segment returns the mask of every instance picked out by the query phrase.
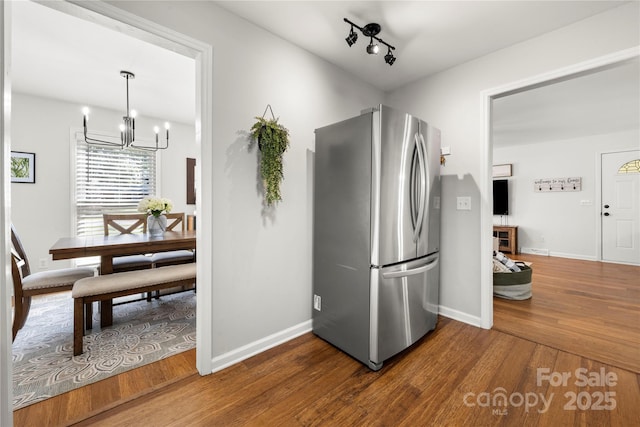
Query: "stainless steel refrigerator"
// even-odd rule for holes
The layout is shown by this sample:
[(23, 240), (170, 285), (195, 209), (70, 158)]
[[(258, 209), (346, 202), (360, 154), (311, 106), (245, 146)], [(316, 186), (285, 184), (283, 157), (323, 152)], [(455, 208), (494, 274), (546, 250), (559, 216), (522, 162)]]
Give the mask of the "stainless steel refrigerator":
[(381, 369), (383, 361), (407, 348), (437, 326), (439, 283), (440, 176), (440, 130), (408, 114), (381, 105), (365, 111), (359, 116), (316, 130), (314, 193), (313, 258), (313, 333), (375, 370)]

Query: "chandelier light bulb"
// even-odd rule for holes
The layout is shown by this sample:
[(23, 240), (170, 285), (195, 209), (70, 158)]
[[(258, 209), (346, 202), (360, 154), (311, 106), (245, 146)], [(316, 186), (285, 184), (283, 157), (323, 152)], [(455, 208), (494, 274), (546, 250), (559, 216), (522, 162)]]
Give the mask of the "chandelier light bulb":
[(82, 112), (85, 117), (88, 117), (89, 113), (89, 108), (85, 106), (85, 107), (82, 108)]
[(154, 128), (153, 129), (155, 134), (158, 134), (159, 132), (159, 128), (158, 126), (154, 126)]
[(125, 125), (121, 123), (119, 126), (119, 128), (120, 132), (124, 132), (125, 130)]
[(137, 116), (137, 111), (135, 110), (131, 110), (130, 114), (131, 118), (136, 118)]
[(170, 124), (169, 122), (165, 122), (164, 126), (166, 130), (169, 130), (170, 128)]

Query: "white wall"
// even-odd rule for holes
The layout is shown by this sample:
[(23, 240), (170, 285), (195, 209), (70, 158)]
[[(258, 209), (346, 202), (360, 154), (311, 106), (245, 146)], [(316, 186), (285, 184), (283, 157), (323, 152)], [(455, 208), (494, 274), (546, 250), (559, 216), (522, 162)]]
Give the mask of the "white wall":
[[(452, 155), (448, 157), (446, 166), (442, 168), (442, 210), (441, 305), (448, 313), (459, 314), (459, 318), (480, 317), (480, 269), (478, 252), (480, 248), (480, 196), (478, 183), (485, 179), (481, 174), (483, 153), (481, 127), (482, 108), (480, 92), (639, 45), (640, 39), (639, 3), (633, 2), (574, 24), (501, 50), (408, 85), (391, 93), (387, 100), (388, 104), (408, 111), (423, 118), (442, 130), (442, 145), (451, 147)], [(456, 196), (471, 196), (472, 211), (456, 211)], [(460, 268), (460, 261), (464, 261), (464, 268)]]
[[(307, 321), (311, 320), (311, 271), (310, 210), (308, 189), (309, 169), (306, 150), (314, 150), (314, 129), (359, 114), (360, 110), (384, 101), (382, 93), (311, 54), (207, 2), (113, 2), (114, 5), (213, 46), (213, 195), (214, 206), (212, 242), (214, 259), (197, 261), (213, 263), (212, 301), (213, 355), (218, 356)], [(257, 116), (261, 116), (269, 103), (280, 122), (290, 130), (291, 147), (284, 157), (283, 201), (271, 210), (264, 208), (257, 178), (257, 149), (249, 145), (247, 132)]]
[[(600, 219), (600, 210), (597, 204), (599, 188), (596, 175), (600, 152), (637, 148), (640, 140), (640, 132), (636, 130), (612, 134), (596, 135), (561, 141), (543, 141), (531, 144), (494, 148), (494, 164), (513, 163), (513, 176), (509, 178), (509, 208), (508, 225), (518, 225), (519, 246), (523, 252), (531, 252), (532, 248), (549, 250), (549, 255), (592, 260), (597, 259), (597, 224)], [(582, 177), (582, 191), (572, 192), (534, 192), (534, 179), (559, 177)], [(501, 217), (494, 217), (494, 224), (501, 224)]]
[[(12, 150), (36, 153), (36, 184), (11, 183), (12, 208), (11, 213), (12, 221), (17, 229), (30, 261), (32, 272), (70, 266), (70, 261), (52, 261), (47, 251), (59, 237), (72, 236), (74, 232), (71, 221), (71, 170), (70, 135), (71, 129), (82, 130), (82, 105), (20, 93), (13, 93), (12, 98)], [(193, 126), (172, 122), (169, 149), (159, 154), (160, 176), (160, 195), (170, 198), (174, 203), (174, 212), (193, 213), (194, 205), (186, 206), (186, 157), (196, 157), (198, 150), (195, 143), (195, 131)], [(123, 112), (95, 108), (91, 108), (89, 124), (90, 132), (109, 132), (117, 135)], [(153, 123), (162, 126), (163, 121), (140, 117), (136, 121), (137, 135), (143, 139), (145, 135), (153, 136)], [(47, 268), (39, 268), (40, 259), (47, 259)]]

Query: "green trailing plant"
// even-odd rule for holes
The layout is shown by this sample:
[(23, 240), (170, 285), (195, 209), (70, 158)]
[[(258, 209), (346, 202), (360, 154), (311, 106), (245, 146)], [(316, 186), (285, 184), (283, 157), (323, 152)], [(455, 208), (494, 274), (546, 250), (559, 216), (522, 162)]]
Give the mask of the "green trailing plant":
[(278, 123), (278, 119), (275, 118), (268, 120), (263, 117), (256, 117), (257, 121), (251, 128), (250, 132), (252, 137), (257, 142), (261, 152), (260, 161), (260, 170), (265, 192), (265, 198), (267, 205), (271, 205), (278, 201), (282, 201), (280, 190), (280, 183), (284, 177), (283, 170), (283, 154), (288, 149), (289, 143), (289, 132), (285, 127)]

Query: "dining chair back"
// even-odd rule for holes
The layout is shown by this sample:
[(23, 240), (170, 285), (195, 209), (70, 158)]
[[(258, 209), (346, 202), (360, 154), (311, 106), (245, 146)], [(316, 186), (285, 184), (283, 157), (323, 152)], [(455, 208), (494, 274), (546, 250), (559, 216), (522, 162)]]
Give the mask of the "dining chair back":
[[(118, 214), (108, 214), (103, 214), (104, 234), (106, 236), (113, 234), (130, 234), (139, 232), (144, 233), (147, 231), (147, 215), (143, 213), (139, 214), (132, 213)], [(137, 255), (119, 256), (113, 258), (113, 272), (131, 271), (135, 270), (148, 269), (153, 267), (153, 263), (150, 256), (142, 255)]]
[(14, 310), (12, 330), (12, 339), (14, 340), (19, 330), (24, 326), (30, 309), (32, 296), (71, 290), (76, 281), (86, 277), (91, 277), (95, 275), (95, 269), (87, 267), (81, 268), (68, 268), (31, 273), (28, 259), (25, 250), (13, 224), (11, 224), (11, 240), (12, 244), (11, 255), (12, 276), (14, 299)]
[(166, 231), (179, 231), (175, 229), (178, 228), (182, 231), (185, 231), (185, 227), (186, 223), (185, 218), (185, 213), (167, 213), (165, 215), (167, 219), (167, 226)]
[(129, 234), (139, 232), (146, 233), (147, 229), (147, 214), (132, 214), (128, 213), (126, 214), (103, 214), (104, 232), (105, 236), (109, 236), (111, 229), (119, 233), (117, 234)]
[(30, 266), (27, 258), (25, 250), (14, 226), (12, 222), (11, 227), (11, 233), (12, 253), (19, 258), (18, 259), (22, 261), (20, 266), (20, 270), (23, 277), (29, 276), (31, 274), (30, 270)]

